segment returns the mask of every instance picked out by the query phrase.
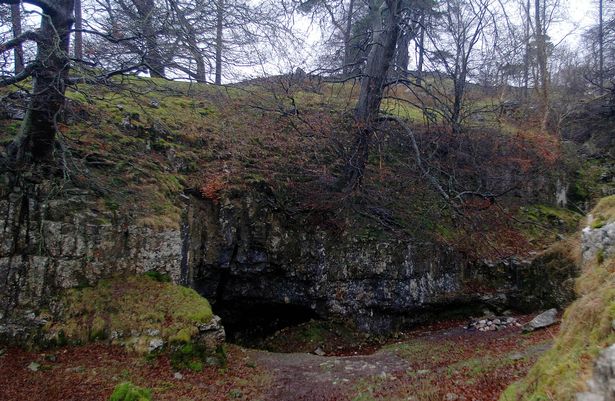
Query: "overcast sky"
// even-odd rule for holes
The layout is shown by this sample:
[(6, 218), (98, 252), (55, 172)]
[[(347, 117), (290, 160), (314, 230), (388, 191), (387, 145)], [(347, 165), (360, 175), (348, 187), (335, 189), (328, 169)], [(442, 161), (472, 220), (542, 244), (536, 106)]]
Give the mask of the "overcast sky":
[(578, 40), (579, 35), (589, 26), (593, 23), (598, 20), (597, 9), (598, 0), (564, 0), (563, 3), (566, 9), (566, 21), (559, 24), (559, 26), (555, 26), (552, 34), (555, 44), (568, 35), (568, 40), (574, 43)]

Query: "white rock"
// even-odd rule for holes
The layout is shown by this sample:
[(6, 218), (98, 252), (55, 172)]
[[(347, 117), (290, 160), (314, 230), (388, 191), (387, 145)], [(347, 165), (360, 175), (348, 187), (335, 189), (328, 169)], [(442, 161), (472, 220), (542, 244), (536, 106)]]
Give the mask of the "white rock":
[(151, 340), (150, 340), (148, 348), (148, 350), (150, 353), (161, 349), (164, 345), (164, 341), (160, 338), (155, 338)]

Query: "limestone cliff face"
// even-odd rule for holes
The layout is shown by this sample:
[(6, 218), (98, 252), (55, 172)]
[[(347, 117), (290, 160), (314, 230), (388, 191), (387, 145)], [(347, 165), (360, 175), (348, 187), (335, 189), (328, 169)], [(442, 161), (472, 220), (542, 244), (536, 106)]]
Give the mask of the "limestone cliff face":
[(530, 260), (511, 260), (498, 264), (471, 263), (460, 253), (449, 247), (434, 242), (390, 239), (366, 240), (352, 231), (334, 232), (289, 216), (279, 209), (272, 194), (265, 190), (232, 194), (216, 202), (193, 197), (188, 211), (189, 233), (188, 238), (189, 282), (201, 293), (213, 302), (214, 309), (248, 306), (249, 313), (257, 311), (253, 305), (295, 305), (310, 310), (320, 317), (346, 318), (366, 330), (385, 331), (428, 319), (435, 313), (448, 312), (456, 308), (480, 304), (497, 308), (519, 308), (530, 310), (560, 306), (573, 300), (573, 279), (577, 274), (576, 265), (555, 251), (548, 251)]
[(129, 219), (98, 210), (96, 197), (90, 192), (75, 188), (59, 188), (49, 181), (26, 183), (2, 186), (0, 201), (0, 322), (5, 322), (4, 331), (18, 331), (14, 335), (20, 335), (21, 328), (42, 323), (39, 314), (62, 289), (92, 285), (102, 278), (123, 274), (133, 274), (153, 270), (169, 274), (175, 282), (180, 282), (182, 273), (181, 264), (182, 235), (180, 229), (157, 230), (132, 224)]
[[(0, 331), (16, 332), (29, 325), (33, 327), (42, 322), (41, 313), (62, 289), (95, 284), (99, 279), (120, 274), (136, 274), (152, 270), (168, 274), (174, 282), (193, 287), (212, 302), (215, 311), (244, 305), (295, 306), (320, 317), (349, 319), (365, 330), (384, 331), (428, 318), (431, 313), (478, 302), (503, 308), (525, 304), (526, 310), (552, 306), (540, 296), (529, 297), (532, 288), (542, 288), (535, 281), (545, 277), (543, 264), (530, 261), (478, 266), (469, 264), (461, 254), (441, 244), (414, 240), (368, 239), (356, 233), (332, 231), (288, 215), (279, 208), (272, 193), (264, 187), (227, 194), (218, 201), (203, 199), (195, 194), (182, 196), (183, 216), (174, 229), (153, 229), (135, 224), (130, 217), (100, 210), (97, 196), (83, 189), (55, 187), (51, 182), (4, 185), (0, 200)], [(557, 286), (576, 272), (566, 270), (560, 274), (548, 277), (548, 286)]]
[(299, 305), (312, 310), (321, 317), (349, 317), (362, 328), (387, 329), (392, 323), (392, 319), (417, 319), (421, 308), (442, 306), (465, 297), (462, 277), (464, 262), (463, 257), (451, 249), (429, 243), (392, 240), (369, 241), (347, 232), (335, 233), (289, 217), (276, 207), (273, 199), (264, 192), (253, 192), (223, 199), (218, 203), (194, 198), (189, 210), (190, 233), (189, 237), (190, 279), (196, 289), (217, 304), (240, 302)]

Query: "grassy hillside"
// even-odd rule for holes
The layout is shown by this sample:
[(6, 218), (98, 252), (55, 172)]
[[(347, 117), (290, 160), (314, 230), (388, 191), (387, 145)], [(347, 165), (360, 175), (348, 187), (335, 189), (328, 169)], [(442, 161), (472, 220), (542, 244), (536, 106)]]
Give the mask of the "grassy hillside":
[[(554, 240), (558, 231), (578, 216), (566, 211), (547, 213), (567, 216), (553, 220), (541, 213), (528, 216), (518, 207), (550, 202), (551, 194), (545, 188), (559, 168), (561, 152), (555, 138), (534, 133), (518, 122), (498, 119), (490, 97), (472, 96), (472, 104), (488, 117), (475, 121), (462, 136), (454, 137), (445, 126), (433, 121), (426, 125), (418, 108), (392, 99), (385, 102), (381, 111), (408, 118), (416, 133), (425, 164), (450, 192), (477, 191), (505, 194), (494, 207), (483, 210), (480, 199), (466, 198), (462, 218), (443, 201), (418, 169), (409, 139), (401, 129), (392, 124), (381, 126), (372, 138), (370, 158), (361, 191), (350, 194), (339, 192), (336, 184), (353, 149), (352, 109), (357, 95), (357, 86), (280, 78), (227, 87), (125, 77), (106, 87), (81, 85), (70, 92), (65, 121), (58, 126), (62, 147), (58, 152), (63, 178), (100, 193), (99, 208), (113, 211), (124, 216), (132, 216), (142, 224), (157, 227), (176, 227), (180, 214), (178, 195), (189, 187), (215, 202), (227, 192), (266, 187), (274, 193), (280, 210), (292, 217), (334, 230), (355, 226), (354, 231), (371, 238), (387, 235), (424, 237), (449, 243), (468, 251), (503, 256), (541, 247)], [(7, 145), (17, 132), (20, 121), (0, 119), (0, 145)], [(392, 96), (403, 98), (408, 96), (391, 91)]]
[[(593, 362), (600, 351), (615, 342), (615, 332), (612, 327), (615, 316), (615, 258), (606, 256), (605, 251), (598, 251), (594, 259), (585, 262), (582, 275), (577, 281), (577, 290), (578, 298), (565, 312), (559, 334), (555, 340), (553, 348), (546, 353), (531, 370), (526, 378), (510, 387), (501, 396), (500, 401), (543, 401), (552, 400), (565, 401), (574, 400), (576, 393), (585, 390), (586, 382), (591, 376)], [(590, 224), (592, 229), (598, 229), (608, 223), (615, 221), (615, 197), (611, 196), (601, 200), (591, 214), (595, 217)], [(580, 252), (577, 246), (576, 252)]]

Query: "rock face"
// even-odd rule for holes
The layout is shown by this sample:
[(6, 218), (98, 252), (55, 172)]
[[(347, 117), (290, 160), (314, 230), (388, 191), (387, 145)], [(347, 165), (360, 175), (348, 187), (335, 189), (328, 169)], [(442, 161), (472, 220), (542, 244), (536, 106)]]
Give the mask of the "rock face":
[[(495, 265), (471, 265), (455, 250), (432, 242), (389, 240), (366, 240), (349, 232), (335, 233), (288, 216), (279, 208), (272, 194), (264, 190), (238, 193), (215, 202), (193, 198), (187, 216), (190, 228), (188, 238), (189, 280), (198, 291), (213, 302), (216, 312), (222, 315), (225, 327), (233, 327), (232, 312), (244, 309), (242, 319), (275, 314), (274, 308), (283, 309), (286, 305), (289, 315), (312, 314), (319, 317), (349, 318), (362, 330), (385, 331), (427, 319), (435, 313), (446, 311), (465, 305), (488, 305), (497, 309), (518, 306), (533, 310), (556, 306), (559, 300), (567, 301), (573, 297), (572, 285), (561, 285), (565, 281), (572, 282), (577, 273), (576, 266), (569, 266), (553, 275), (550, 269), (550, 257), (539, 256), (533, 261), (503, 263)], [(528, 297), (537, 286), (544, 292), (558, 287), (561, 297)]]
[(222, 315), (224, 327), (251, 324), (251, 318), (275, 320), (321, 317), (351, 319), (360, 329), (383, 331), (427, 319), (435, 312), (445, 312), (461, 305), (486, 304), (497, 309), (520, 305), (523, 298), (526, 310), (552, 307), (557, 300), (542, 301), (543, 297), (527, 297), (536, 288), (558, 288), (577, 273), (571, 268), (550, 277), (542, 262), (515, 262), (493, 265), (470, 266), (462, 255), (445, 246), (425, 241), (376, 240), (348, 232), (336, 232), (288, 215), (281, 209), (271, 191), (264, 187), (228, 194), (218, 201), (203, 199), (193, 194), (183, 200), (184, 213), (176, 228), (154, 229), (138, 225), (130, 217), (102, 211), (97, 205), (100, 199), (88, 191), (76, 188), (61, 188), (45, 182), (0, 186), (0, 336), (27, 337), (25, 328), (44, 325), (44, 311), (61, 289), (94, 284), (100, 279), (120, 274), (136, 274), (152, 270), (168, 274), (174, 282), (193, 287), (212, 302), (215, 313)]
[(28, 335), (27, 327), (37, 327), (46, 322), (39, 314), (62, 289), (94, 284), (102, 278), (120, 274), (135, 274), (153, 270), (168, 274), (176, 282), (182, 282), (182, 235), (180, 229), (157, 230), (132, 224), (126, 219), (109, 212), (100, 212), (97, 203), (99, 199), (90, 192), (75, 188), (59, 188), (48, 182), (18, 184), (7, 190), (7, 184), (0, 187), (0, 334), (18, 339)]
[(582, 230), (582, 256), (584, 261), (592, 260), (601, 253), (603, 260), (614, 255), (615, 251), (615, 222), (610, 222), (599, 228), (591, 228), (589, 225)]
[[(248, 193), (221, 200), (220, 205), (207, 201), (194, 200), (187, 215), (190, 222), (189, 249), (190, 280), (198, 291), (213, 302), (216, 313), (224, 313), (219, 308), (263, 305), (262, 314), (271, 314), (270, 306), (299, 306), (322, 317), (350, 317), (363, 329), (386, 330), (390, 325), (394, 316), (398, 322), (405, 319), (419, 319), (419, 310), (440, 306), (467, 299), (462, 282), (463, 259), (451, 249), (428, 243), (415, 243), (399, 241), (364, 241), (347, 233), (334, 235), (318, 227), (311, 228), (299, 221), (292, 221), (279, 210), (267, 195)], [(250, 314), (259, 313), (258, 308), (251, 308)]]
[(615, 344), (602, 351), (595, 363), (592, 378), (588, 383), (589, 388), (587, 392), (577, 394), (576, 399), (578, 401), (615, 401)]

